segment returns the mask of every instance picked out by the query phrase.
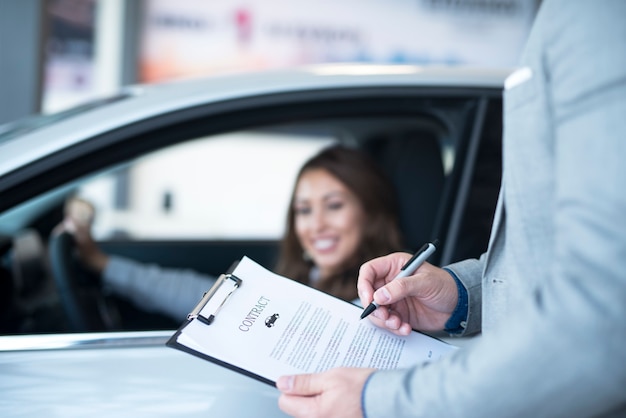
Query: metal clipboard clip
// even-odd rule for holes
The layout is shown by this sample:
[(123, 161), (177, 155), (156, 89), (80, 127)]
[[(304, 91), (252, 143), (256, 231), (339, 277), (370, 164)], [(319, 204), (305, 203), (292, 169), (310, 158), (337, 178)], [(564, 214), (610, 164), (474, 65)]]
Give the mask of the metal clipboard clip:
[(197, 319), (208, 326), (214, 321), (215, 317), (219, 311), (236, 289), (240, 287), (242, 280), (232, 274), (221, 274), (210, 290), (204, 293), (203, 297), (193, 310), (187, 316), (187, 320)]

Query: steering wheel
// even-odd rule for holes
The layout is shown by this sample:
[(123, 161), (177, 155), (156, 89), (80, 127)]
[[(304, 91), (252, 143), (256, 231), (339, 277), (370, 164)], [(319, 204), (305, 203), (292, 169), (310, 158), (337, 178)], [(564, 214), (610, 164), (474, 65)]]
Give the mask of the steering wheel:
[(90, 273), (81, 267), (76, 255), (74, 238), (66, 230), (50, 235), (48, 249), (51, 271), (70, 330), (76, 332), (82, 332), (112, 330), (122, 330), (120, 316), (113, 300), (105, 296), (97, 279), (90, 277)]

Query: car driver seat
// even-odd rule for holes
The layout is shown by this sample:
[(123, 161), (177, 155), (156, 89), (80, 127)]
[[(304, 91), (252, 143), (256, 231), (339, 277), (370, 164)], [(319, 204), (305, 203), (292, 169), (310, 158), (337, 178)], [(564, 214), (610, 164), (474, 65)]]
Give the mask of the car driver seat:
[[(373, 137), (364, 142), (363, 149), (371, 155), (379, 162), (396, 188), (399, 208), (399, 219), (401, 230), (405, 239), (406, 250), (411, 252), (415, 251), (425, 243), (437, 238), (439, 220), (438, 216), (444, 190), (445, 179), (442, 152), (438, 139), (435, 133), (424, 130), (395, 133), (391, 136)], [(435, 263), (439, 255), (435, 253), (428, 261)]]

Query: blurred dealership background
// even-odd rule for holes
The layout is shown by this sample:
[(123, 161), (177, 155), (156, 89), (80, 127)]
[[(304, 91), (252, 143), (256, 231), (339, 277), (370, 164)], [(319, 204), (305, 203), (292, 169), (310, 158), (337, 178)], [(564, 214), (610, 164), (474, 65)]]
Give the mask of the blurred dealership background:
[(0, 124), (31, 113), (60, 110), (92, 98), (113, 93), (122, 85), (144, 82), (152, 83), (177, 78), (241, 71), (251, 71), (323, 62), (409, 63), (427, 65), (515, 66), (540, 0), (187, 0), (0, 0)]
[[(32, 114), (62, 111), (97, 98), (115, 95), (123, 86), (245, 71), (253, 77), (255, 71), (322, 63), (354, 62), (514, 68), (541, 0), (63, 0), (0, 0), (0, 125)], [(199, 141), (134, 162), (117, 173), (86, 183), (83, 193), (95, 202), (101, 216), (95, 232), (102, 237), (121, 231), (134, 236), (180, 237), (219, 236), (224, 214), (210, 214), (215, 223), (209, 226), (207, 208), (218, 209), (195, 194), (203, 187), (207, 196), (223, 195), (224, 191), (205, 189), (213, 186), (202, 179), (218, 178), (227, 168), (222, 164), (245, 155), (251, 156), (248, 166), (254, 173), (268, 176), (266, 184), (277, 184), (270, 200), (249, 181), (250, 173), (243, 173), (238, 183), (228, 185), (246, 200), (261, 192), (257, 202), (272, 200), (271, 205), (257, 208), (264, 222), (239, 223), (239, 233), (274, 239), (282, 230), (284, 213), (295, 172), (307, 157), (334, 138), (302, 138), (297, 142), (242, 132), (231, 135), (230, 141)], [(120, 189), (127, 190), (132, 184), (135, 202), (119, 201)], [(198, 169), (191, 169), (191, 160), (198, 160)], [(152, 222), (135, 222), (139, 218)]]

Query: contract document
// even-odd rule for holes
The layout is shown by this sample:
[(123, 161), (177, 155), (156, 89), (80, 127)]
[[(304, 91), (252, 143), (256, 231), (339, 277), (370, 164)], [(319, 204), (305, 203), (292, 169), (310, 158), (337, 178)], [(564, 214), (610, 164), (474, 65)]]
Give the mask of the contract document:
[(281, 375), (320, 372), (336, 367), (361, 367), (383, 369), (401, 368), (424, 362), (435, 361), (457, 348), (435, 338), (416, 332), (403, 338), (375, 326), (367, 319), (360, 319), (362, 308), (268, 270), (244, 256), (231, 273), (222, 275), (167, 343), (167, 345), (221, 365), (272, 385)]

